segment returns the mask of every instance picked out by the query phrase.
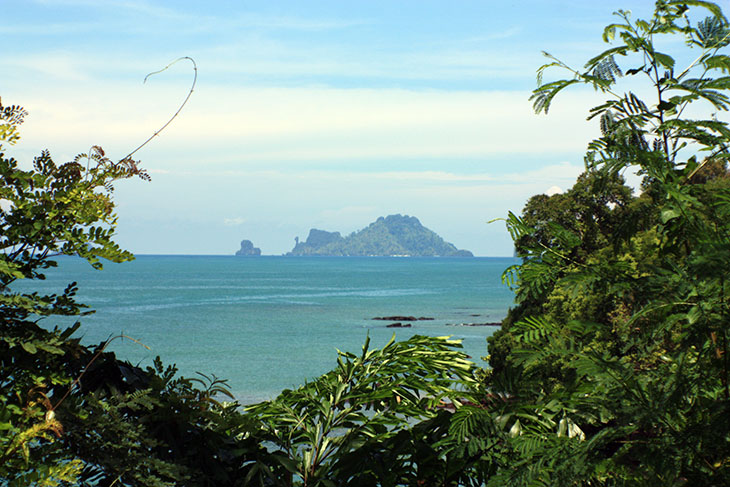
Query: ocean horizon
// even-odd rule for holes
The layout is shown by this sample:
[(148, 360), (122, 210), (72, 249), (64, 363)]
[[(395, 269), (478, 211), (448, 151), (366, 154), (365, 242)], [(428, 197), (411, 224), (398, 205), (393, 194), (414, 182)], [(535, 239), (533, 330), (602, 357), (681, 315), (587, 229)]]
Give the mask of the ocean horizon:
[[(230, 258), (240, 260), (254, 260), (264, 258), (309, 259), (354, 259), (411, 260), (456, 260), (460, 261), (483, 260), (507, 260), (513, 263), (517, 263), (521, 260), (513, 256), (482, 256), (478, 255), (470, 256), (414, 256), (408, 255), (386, 256), (377, 255), (357, 256), (317, 255), (298, 255), (276, 254), (262, 254), (258, 256), (237, 256), (232, 253), (224, 254), (198, 254), (182, 253), (178, 254), (172, 253), (165, 254), (155, 253), (133, 253), (135, 258), (131, 262), (140, 258), (155, 257), (167, 258), (170, 257), (182, 257), (201, 258), (205, 257), (224, 258)], [(51, 258), (57, 260), (74, 259), (78, 258), (62, 255)], [(101, 259), (104, 265), (121, 265)]]
[[(131, 340), (116, 339), (109, 349), (135, 365), (150, 366), (157, 355), (166, 364), (176, 364), (182, 375), (194, 377), (197, 372), (227, 380), (233, 393), (243, 404), (273, 398), (284, 388), (293, 388), (326, 372), (336, 365), (337, 350), (358, 352), (368, 336), (373, 347), (383, 346), (394, 333), (399, 340), (417, 334), (435, 336), (449, 335), (462, 340), (464, 350), (479, 366), (487, 352), (486, 340), (498, 327), (483, 324), (501, 322), (513, 302), (513, 292), (501, 282), (502, 271), (519, 260), (509, 257), (303, 257), (281, 256), (240, 257), (221, 255), (161, 255), (139, 254), (134, 261), (118, 264), (105, 262), (103, 271), (97, 271), (80, 258), (58, 257), (59, 267), (48, 270), (46, 281), (16, 282), (12, 288), (59, 294), (69, 282), (78, 282), (78, 300), (96, 312), (90, 316), (44, 319), (44, 326), (67, 326), (78, 320), (83, 323), (79, 331), (83, 344), (96, 344), (122, 333), (144, 344), (149, 350)], [(411, 327), (388, 328), (395, 320), (373, 320), (392, 315), (430, 319), (400, 322)]]

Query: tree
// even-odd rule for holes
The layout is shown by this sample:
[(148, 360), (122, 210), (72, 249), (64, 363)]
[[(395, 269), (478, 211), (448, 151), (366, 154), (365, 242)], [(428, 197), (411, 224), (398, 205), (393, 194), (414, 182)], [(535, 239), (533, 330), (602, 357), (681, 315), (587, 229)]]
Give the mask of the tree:
[(128, 158), (114, 164), (98, 146), (68, 163), (57, 166), (46, 151), (35, 159), (32, 170), (20, 169), (16, 160), (3, 155), (7, 145), (13, 145), (19, 138), (18, 128), (27, 113), (19, 106), (0, 107), (0, 202), (0, 291), (0, 382), (3, 392), (0, 408), (3, 433), (0, 443), (2, 476), (24, 482), (50, 483), (52, 479), (68, 479), (78, 472), (79, 462), (51, 445), (53, 437), (62, 435), (63, 427), (56, 414), (62, 390), (71, 386), (73, 372), (65, 367), (85, 357), (84, 349), (71, 336), (79, 324), (65, 330), (43, 328), (38, 323), (41, 318), (60, 315), (71, 316), (84, 314), (83, 306), (75, 301), (76, 286), (73, 282), (59, 294), (42, 295), (12, 291), (12, 283), (19, 279), (44, 279), (44, 270), (57, 265), (50, 257), (57, 254), (78, 255), (100, 269), (100, 257), (118, 262), (132, 257), (111, 241), (115, 220), (111, 196), (114, 181), (134, 176), (147, 177), (134, 160)]
[[(602, 38), (616, 44), (588, 61), (584, 70), (573, 69), (548, 53), (550, 61), (538, 70), (538, 87), (532, 95), (536, 112), (547, 112), (558, 93), (573, 85), (588, 85), (611, 98), (590, 110), (589, 119), (598, 119), (602, 135), (588, 145), (585, 175), (566, 196), (532, 199), (521, 218), (511, 214), (507, 222), (523, 262), (505, 276), (517, 285), (518, 307), (512, 311), (504, 331), (490, 343), (494, 368), (487, 383), (492, 393), (509, 399), (490, 413), (506, 418), (501, 455), (520, 468), (500, 467), (489, 483), (566, 485), (727, 485), (730, 481), (730, 398), (727, 349), (728, 293), (725, 281), (730, 269), (730, 181), (727, 170), (729, 131), (726, 123), (713, 114), (691, 118), (690, 114), (730, 109), (730, 57), (725, 53), (730, 40), (730, 26), (718, 6), (707, 1), (658, 1), (651, 20), (632, 19), (629, 11), (618, 11), (619, 21), (606, 27)], [(644, 177), (641, 196), (617, 202), (601, 202), (602, 189), (594, 187), (589, 193), (600, 203), (594, 206), (579, 199), (585, 181), (611, 181), (628, 168), (637, 168)], [(658, 50), (664, 39), (681, 39), (693, 54), (683, 70), (673, 56)], [(650, 102), (631, 91), (620, 93), (622, 78), (646, 79), (654, 99)], [(555, 68), (569, 71), (571, 77), (543, 83), (544, 74)], [(576, 203), (588, 218), (573, 217)], [(710, 16), (695, 23), (691, 18), (704, 12)]]
[(113, 163), (99, 146), (67, 163), (57, 165), (46, 151), (36, 158), (31, 169), (22, 169), (16, 160), (3, 154), (19, 137), (19, 127), (27, 113), (19, 106), (0, 107), (0, 328), (0, 477), (2, 485), (115, 485), (119, 486), (242, 485), (250, 466), (250, 459), (264, 451), (258, 442), (241, 436), (246, 426), (236, 403), (220, 403), (216, 398), (228, 394), (224, 381), (206, 377), (189, 379), (176, 377), (174, 367), (163, 367), (160, 362), (145, 370), (124, 362), (105, 350), (109, 340), (95, 347), (84, 346), (74, 335), (81, 322), (64, 329), (52, 327), (54, 316), (83, 316), (92, 312), (75, 299), (77, 283), (71, 283), (57, 294), (41, 295), (36, 292), (17, 291), (12, 284), (19, 280), (43, 279), (45, 270), (57, 265), (54, 257), (61, 255), (78, 256), (100, 270), (103, 258), (116, 263), (134, 258), (113, 242), (116, 221), (113, 198), (113, 184), (122, 179), (148, 176), (130, 156)]

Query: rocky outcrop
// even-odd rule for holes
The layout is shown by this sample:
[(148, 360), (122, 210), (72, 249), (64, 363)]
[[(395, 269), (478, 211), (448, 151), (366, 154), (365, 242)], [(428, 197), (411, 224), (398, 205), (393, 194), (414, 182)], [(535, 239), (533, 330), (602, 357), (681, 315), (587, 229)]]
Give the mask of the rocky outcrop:
[(375, 317), (371, 320), (395, 321), (423, 321), (434, 320), (434, 318), (428, 317), (418, 317), (412, 316), (394, 315), (396, 316), (391, 316)]
[(343, 238), (339, 232), (329, 232), (317, 229), (311, 229), (305, 242), (300, 242), (298, 236), (295, 240), (296, 244), (293, 250), (288, 255), (312, 255), (317, 254), (320, 249), (326, 248), (329, 246), (335, 246), (345, 240)]
[(446, 326), (456, 326), (477, 327), (501, 327), (501, 322), (486, 322), (484, 323), (447, 323)]
[(315, 229), (310, 230), (307, 240), (302, 243), (297, 237), (295, 248), (286, 255), (293, 256), (317, 255), (324, 256), (397, 256), (444, 257), (473, 257), (472, 253), (467, 250), (459, 250), (453, 244), (446, 242), (434, 232), (423, 226), (417, 218), (398, 214), (379, 218), (364, 229), (344, 237), (338, 232), (331, 232)]
[(261, 254), (261, 248), (254, 247), (253, 243), (249, 240), (241, 240), (241, 248), (234, 254), (237, 256), (249, 257), (260, 256)]

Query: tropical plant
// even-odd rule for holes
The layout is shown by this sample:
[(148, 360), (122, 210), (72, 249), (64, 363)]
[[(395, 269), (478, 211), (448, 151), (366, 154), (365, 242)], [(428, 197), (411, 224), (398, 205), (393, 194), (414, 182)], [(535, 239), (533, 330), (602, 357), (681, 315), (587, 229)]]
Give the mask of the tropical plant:
[(115, 163), (96, 145), (67, 164), (57, 164), (45, 150), (27, 170), (4, 152), (20, 138), (19, 127), (27, 113), (19, 106), (0, 107), (0, 485), (115, 485), (120, 486), (241, 485), (251, 459), (264, 449), (244, 435), (245, 424), (235, 403), (220, 403), (216, 398), (229, 393), (223, 380), (203, 378), (176, 378), (174, 368), (165, 368), (158, 362), (146, 371), (121, 361), (105, 350), (110, 339), (96, 347), (85, 346), (74, 336), (81, 322), (68, 326), (68, 320), (56, 321), (56, 317), (80, 317), (92, 312), (76, 299), (76, 282), (54, 294), (40, 294), (32, 289), (32, 281), (44, 278), (47, 269), (57, 266), (57, 256), (66, 255), (84, 259), (97, 269), (102, 269), (102, 260), (120, 262), (134, 258), (113, 241), (116, 223), (112, 185), (129, 177), (149, 178), (130, 155)]
[[(589, 144), (584, 179), (565, 195), (544, 198), (542, 209), (532, 200), (522, 218), (511, 214), (507, 221), (524, 262), (504, 276), (516, 285), (520, 305), (512, 313), (503, 332), (490, 343), (497, 352), (489, 387), (510, 399), (492, 413), (509, 418), (503, 453), (514, 465), (503, 465), (489, 481), (497, 485), (725, 485), (730, 483), (730, 444), (727, 340), (728, 294), (725, 281), (730, 269), (730, 182), (727, 166), (730, 130), (717, 114), (730, 109), (730, 57), (725, 52), (730, 40), (730, 26), (717, 5), (706, 1), (659, 1), (651, 20), (632, 19), (630, 12), (618, 11), (620, 21), (605, 28), (603, 39), (616, 44), (588, 61), (583, 70), (573, 69), (554, 57), (538, 70), (538, 87), (532, 95), (536, 112), (547, 112), (558, 93), (572, 85), (588, 85), (611, 98), (590, 110), (589, 119), (598, 119), (602, 136)], [(603, 181), (597, 196), (622, 172), (633, 169), (644, 177), (641, 196), (620, 201), (604, 201), (594, 208), (582, 204), (595, 227), (583, 234), (583, 219), (560, 213), (575, 203), (582, 181)], [(659, 49), (679, 36), (691, 52), (672, 56)], [(571, 77), (543, 83), (545, 73), (554, 68), (567, 70)], [(692, 18), (704, 12), (710, 16), (698, 22)], [(631, 91), (619, 91), (626, 77)], [(690, 59), (682, 70), (675, 59)], [(639, 77), (649, 82), (648, 90), (639, 83)], [(652, 93), (653, 101), (642, 98), (643, 93)]]
[(464, 388), (473, 382), (473, 365), (462, 352), (453, 349), (461, 344), (445, 337), (415, 336), (407, 340), (395, 343), (394, 336), (382, 349), (370, 349), (368, 339), (359, 355), (340, 351), (335, 369), (295, 390), (286, 390), (274, 400), (249, 407), (248, 411), (260, 422), (261, 437), (272, 445), (272, 457), (290, 475), (278, 479), (278, 485), (326, 486), (349, 485), (403, 485), (408, 478), (418, 478), (418, 454), (401, 443), (398, 450), (382, 450), (382, 446), (398, 444), (414, 422), (437, 416), (441, 407), (459, 405), (465, 394)]

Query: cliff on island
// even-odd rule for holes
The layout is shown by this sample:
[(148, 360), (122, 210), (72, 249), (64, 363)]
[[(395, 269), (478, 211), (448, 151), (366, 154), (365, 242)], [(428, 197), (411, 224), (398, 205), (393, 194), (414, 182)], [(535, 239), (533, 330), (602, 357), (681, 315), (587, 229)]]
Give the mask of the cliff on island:
[(241, 248), (234, 254), (237, 256), (251, 257), (252, 256), (261, 256), (261, 248), (254, 247), (253, 243), (249, 240), (241, 240)]
[(399, 256), (446, 257), (474, 257), (470, 251), (457, 249), (453, 244), (446, 242), (434, 232), (423, 226), (417, 218), (398, 214), (380, 218), (363, 229), (343, 238), (339, 232), (329, 232), (312, 228), (306, 241), (300, 242), (297, 236), (295, 247), (286, 256)]

